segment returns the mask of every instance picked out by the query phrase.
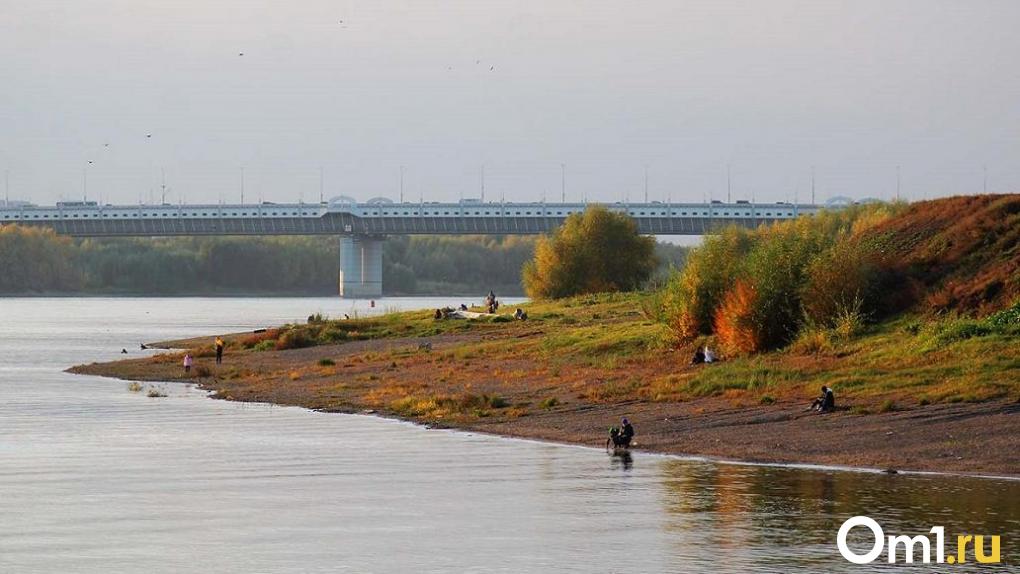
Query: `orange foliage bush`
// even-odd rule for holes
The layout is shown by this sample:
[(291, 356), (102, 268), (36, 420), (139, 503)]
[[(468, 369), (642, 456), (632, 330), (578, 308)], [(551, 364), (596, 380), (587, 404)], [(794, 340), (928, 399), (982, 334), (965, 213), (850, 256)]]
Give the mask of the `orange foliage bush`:
[(757, 300), (757, 291), (747, 282), (739, 279), (725, 295), (716, 310), (714, 318), (714, 331), (722, 348), (725, 353), (734, 355), (755, 353), (763, 348), (763, 335), (761, 326), (755, 319), (755, 311)]
[(250, 335), (241, 340), (241, 345), (245, 348), (252, 348), (264, 341), (269, 340), (275, 340), (279, 337), (280, 331), (279, 329), (268, 329), (263, 332)]

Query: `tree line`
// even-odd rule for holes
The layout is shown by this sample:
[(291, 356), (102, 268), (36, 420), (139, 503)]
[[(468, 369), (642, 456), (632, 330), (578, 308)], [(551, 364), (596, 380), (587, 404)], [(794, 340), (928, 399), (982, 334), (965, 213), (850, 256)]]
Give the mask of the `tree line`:
[[(339, 271), (337, 238), (333, 237), (240, 237), (71, 239), (41, 228), (7, 226), (0, 228), (0, 294), (140, 294), (153, 295), (212, 294), (335, 295)], [(503, 294), (521, 294), (521, 269), (534, 253), (536, 239), (529, 237), (458, 236), (454, 237), (401, 236), (387, 238), (383, 251), (383, 285), (387, 295), (443, 295), (485, 293), (492, 288)], [(682, 261), (682, 249), (667, 245), (664, 260)]]

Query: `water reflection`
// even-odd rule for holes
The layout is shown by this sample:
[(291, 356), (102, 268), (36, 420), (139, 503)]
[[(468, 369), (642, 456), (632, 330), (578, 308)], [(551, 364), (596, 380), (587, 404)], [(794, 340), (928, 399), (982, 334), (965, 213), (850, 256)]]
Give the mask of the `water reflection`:
[(610, 453), (611, 462), (613, 470), (622, 468), (625, 471), (630, 471), (633, 466), (633, 455), (628, 450), (615, 450)]
[[(749, 565), (775, 564), (784, 572), (794, 567), (836, 569), (863, 568), (845, 562), (834, 545), (839, 526), (848, 518), (858, 515), (870, 516), (880, 523), (887, 534), (927, 534), (932, 526), (945, 526), (948, 549), (957, 534), (1002, 534), (1003, 563), (1016, 562), (1020, 527), (1020, 483), (961, 477), (900, 475), (719, 464), (671, 459), (662, 464), (663, 504), (670, 516), (665, 526), (689, 554), (695, 539), (693, 559), (711, 560), (711, 555), (721, 553), (733, 560), (746, 560)], [(856, 530), (850, 547), (868, 549), (873, 539)], [(980, 565), (981, 572), (1008, 571), (1008, 566)], [(883, 568), (877, 561), (866, 568)], [(967, 570), (956, 564), (954, 571)]]

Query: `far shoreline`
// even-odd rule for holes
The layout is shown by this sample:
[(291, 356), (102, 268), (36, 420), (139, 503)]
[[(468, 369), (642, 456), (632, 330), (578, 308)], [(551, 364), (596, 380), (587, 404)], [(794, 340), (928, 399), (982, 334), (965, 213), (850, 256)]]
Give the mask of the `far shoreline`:
[[(408, 299), (412, 298), (477, 300), (481, 298), (476, 292), (459, 294), (455, 293), (429, 294), (384, 294), (377, 298), (367, 297), (348, 298), (342, 297), (333, 292), (325, 293), (280, 293), (248, 292), (208, 293), (204, 292), (165, 294), (116, 292), (106, 293), (73, 293), (56, 292), (52, 293), (26, 293), (16, 294), (8, 293), (0, 294), (0, 300), (9, 299), (33, 299), (56, 298), (66, 299), (79, 298), (84, 299), (107, 298), (162, 299), (179, 298), (201, 298), (220, 299), (243, 298), (270, 298), (274, 299), (297, 298), (334, 298), (339, 301), (378, 301), (388, 299)], [(526, 295), (510, 293), (504, 296), (511, 299), (526, 299)]]

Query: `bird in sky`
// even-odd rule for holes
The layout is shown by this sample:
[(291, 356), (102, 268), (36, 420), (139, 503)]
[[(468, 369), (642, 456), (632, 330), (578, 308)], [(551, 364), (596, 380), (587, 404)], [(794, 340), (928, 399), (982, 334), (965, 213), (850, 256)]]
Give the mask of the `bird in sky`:
[(146, 134), (146, 138), (151, 138), (152, 136), (152, 134)]
[(245, 53), (241, 52), (237, 55), (242, 56), (244, 56), (244, 54)]
[(494, 66), (490, 66), (490, 71), (494, 71)]

